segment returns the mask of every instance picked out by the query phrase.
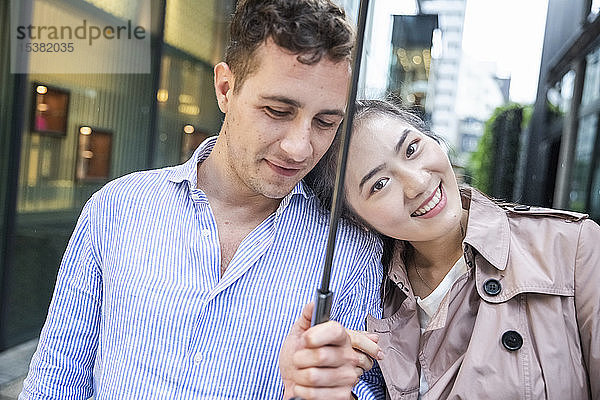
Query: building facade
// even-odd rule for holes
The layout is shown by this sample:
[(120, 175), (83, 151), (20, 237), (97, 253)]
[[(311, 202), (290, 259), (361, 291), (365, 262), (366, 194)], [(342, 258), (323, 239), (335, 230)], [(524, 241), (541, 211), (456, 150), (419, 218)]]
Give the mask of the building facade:
[[(84, 202), (107, 181), (133, 171), (177, 164), (186, 159), (201, 140), (218, 132), (222, 116), (214, 100), (212, 65), (222, 58), (227, 38), (229, 17), (234, 6), (234, 0), (34, 0), (11, 3), (13, 15), (6, 1), (0, 8), (0, 100), (2, 104), (0, 112), (0, 277), (0, 351), (37, 336), (45, 318), (61, 257)], [(124, 26), (146, 16), (150, 24), (144, 28), (150, 39), (150, 55), (144, 58), (120, 52), (116, 47), (95, 47), (102, 59), (115, 62), (131, 56), (131, 63), (147, 64), (149, 73), (104, 73), (80, 71), (76, 73), (44, 73), (43, 68), (36, 68), (33, 55), (20, 73), (11, 73), (11, 41), (16, 33), (13, 26), (16, 11), (35, 21), (38, 15), (59, 15), (61, 21), (73, 19), (86, 24), (96, 21), (103, 25)]]
[(514, 198), (519, 201), (538, 205), (569, 209), (589, 213), (597, 222), (600, 218), (600, 0), (581, 0), (569, 2), (549, 0), (548, 9), (537, 96), (529, 129), (524, 136), (521, 144), (520, 159)]

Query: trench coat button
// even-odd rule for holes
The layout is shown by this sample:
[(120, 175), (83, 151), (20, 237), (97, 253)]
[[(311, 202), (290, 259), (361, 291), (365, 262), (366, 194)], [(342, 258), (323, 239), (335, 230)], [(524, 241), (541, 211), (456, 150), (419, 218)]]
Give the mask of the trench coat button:
[(518, 350), (522, 347), (523, 343), (523, 338), (518, 332), (510, 330), (505, 332), (502, 336), (502, 343), (505, 348), (510, 351), (514, 351)]
[(490, 296), (495, 296), (499, 294), (501, 290), (501, 286), (500, 282), (496, 279), (491, 278), (493, 279), (489, 279), (484, 283), (483, 288), (486, 294)]
[(528, 211), (530, 210), (530, 206), (526, 205), (518, 205), (513, 208), (516, 211)]

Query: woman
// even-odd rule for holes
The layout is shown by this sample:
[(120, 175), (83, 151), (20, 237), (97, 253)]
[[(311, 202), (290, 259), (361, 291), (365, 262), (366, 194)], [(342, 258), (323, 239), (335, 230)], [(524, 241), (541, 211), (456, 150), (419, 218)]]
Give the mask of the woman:
[[(344, 198), (345, 216), (368, 229), (379, 231), (387, 244), (389, 257), (383, 261), (387, 277), (382, 286), (384, 318), (367, 320), (368, 331), (378, 334), (384, 357), (379, 363), (391, 399), (600, 399), (600, 227), (584, 215), (572, 212), (498, 204), (473, 188), (460, 189), (446, 154), (435, 137), (427, 132), (419, 119), (387, 102), (362, 100), (357, 106), (347, 168)], [(307, 179), (326, 207), (331, 200), (338, 144), (334, 145)]]

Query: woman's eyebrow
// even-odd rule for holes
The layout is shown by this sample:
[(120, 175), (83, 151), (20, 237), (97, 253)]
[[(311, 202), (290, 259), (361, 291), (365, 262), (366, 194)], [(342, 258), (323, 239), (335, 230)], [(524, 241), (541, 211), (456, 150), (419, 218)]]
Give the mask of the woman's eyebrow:
[(385, 168), (385, 164), (381, 164), (370, 171), (362, 178), (359, 184), (359, 191), (362, 191), (362, 188), (367, 181), (377, 173)]
[(396, 153), (399, 153), (405, 140), (406, 140), (408, 133), (412, 130), (409, 128), (405, 128), (407, 129), (404, 129), (401, 136), (394, 149)]
[[(361, 180), (359, 184), (359, 191), (361, 191), (365, 183), (378, 172), (385, 168), (385, 164), (381, 164), (374, 168), (365, 175)], [(394, 149), (395, 153), (399, 153), (406, 139), (408, 134), (412, 130), (409, 128), (405, 128), (402, 132), (401, 136), (398, 141)]]

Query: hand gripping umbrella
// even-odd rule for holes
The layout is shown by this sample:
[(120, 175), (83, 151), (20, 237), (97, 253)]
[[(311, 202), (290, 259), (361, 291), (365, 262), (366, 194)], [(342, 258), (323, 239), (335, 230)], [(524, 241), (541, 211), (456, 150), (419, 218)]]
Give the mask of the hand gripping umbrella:
[(341, 210), (340, 200), (344, 187), (346, 164), (355, 107), (365, 30), (369, 0), (360, 0), (356, 42), (353, 57), (353, 65), (347, 103), (347, 111), (342, 126), (340, 148), (338, 158), (338, 164), (330, 214), (330, 223), (326, 251), (326, 257), (324, 262), (321, 285), (316, 292), (314, 309), (312, 319), (312, 326), (328, 321), (330, 316), (333, 294), (329, 289), (332, 263), (335, 246), (337, 228)]
[[(336, 175), (336, 180), (332, 200), (328, 238), (326, 249), (326, 257), (324, 262), (321, 285), (316, 291), (314, 307), (311, 324), (313, 326), (329, 320), (332, 303), (333, 294), (329, 289), (332, 263), (335, 246), (337, 228), (341, 210), (340, 197), (344, 187), (346, 165), (355, 107), (364, 38), (369, 0), (360, 0), (356, 42), (354, 50), (351, 82), (347, 98), (347, 110), (340, 133), (341, 138)], [(295, 397), (289, 400), (304, 400), (299, 397)]]

